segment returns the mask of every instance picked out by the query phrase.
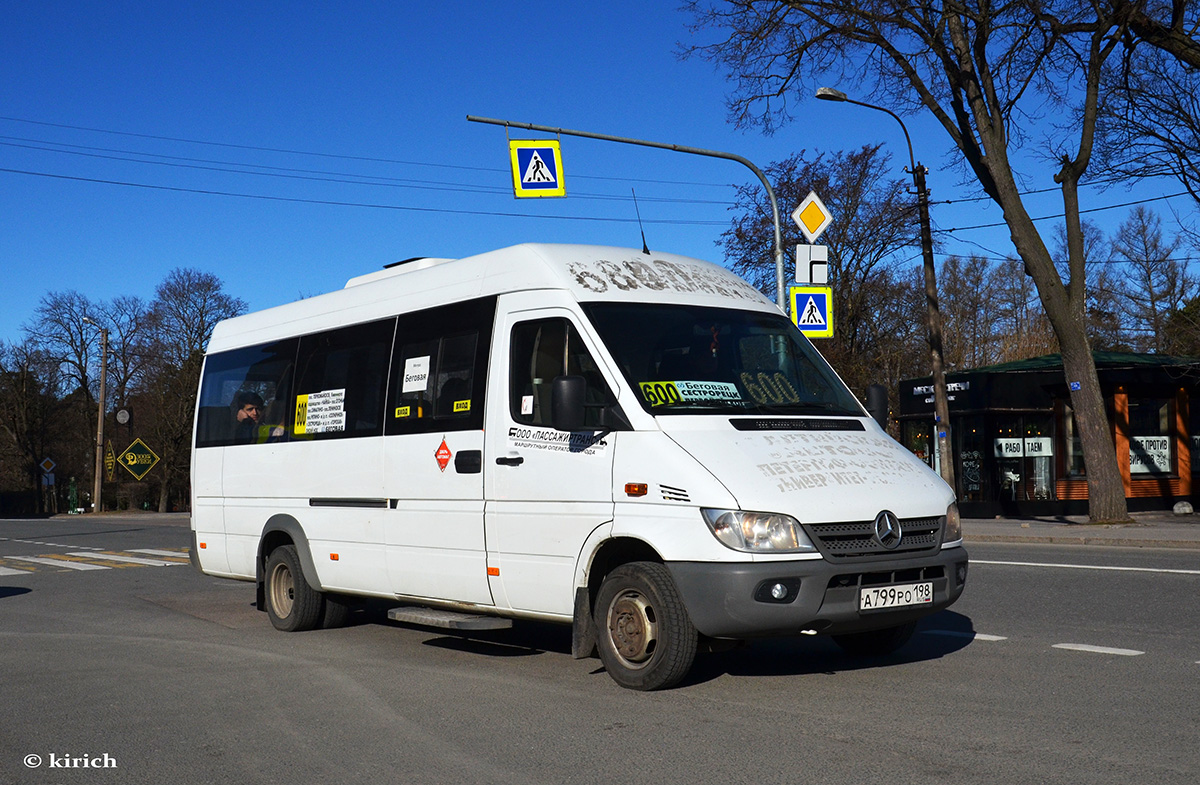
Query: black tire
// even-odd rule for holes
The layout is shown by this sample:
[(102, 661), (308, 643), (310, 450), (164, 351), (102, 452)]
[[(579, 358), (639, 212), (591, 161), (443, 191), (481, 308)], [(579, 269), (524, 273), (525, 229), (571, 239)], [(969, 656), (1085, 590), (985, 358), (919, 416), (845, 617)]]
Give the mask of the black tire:
[(290, 544), (278, 547), (269, 555), (265, 570), (265, 603), (272, 625), (278, 630), (290, 632), (313, 630), (321, 620), (324, 605), (322, 595), (311, 588), (304, 577), (295, 546)]
[(609, 675), (622, 687), (646, 691), (668, 688), (679, 682), (691, 668), (697, 649), (698, 636), (670, 574), (663, 565), (649, 562), (633, 562), (614, 569), (603, 581), (593, 611), (599, 655)]
[(322, 629), (334, 629), (346, 626), (349, 621), (351, 613), (354, 607), (350, 598), (341, 595), (330, 593), (325, 593), (322, 598), (323, 602), (322, 614), (319, 626)]
[(916, 621), (898, 626), (864, 632), (832, 636), (834, 642), (846, 652), (856, 656), (881, 656), (893, 653), (910, 640), (916, 628)]

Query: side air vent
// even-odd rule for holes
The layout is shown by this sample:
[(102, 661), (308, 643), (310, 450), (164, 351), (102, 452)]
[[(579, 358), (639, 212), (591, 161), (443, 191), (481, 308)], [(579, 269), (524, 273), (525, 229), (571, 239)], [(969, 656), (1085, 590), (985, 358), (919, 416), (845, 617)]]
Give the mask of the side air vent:
[(690, 497), (687, 491), (685, 490), (663, 485), (659, 486), (664, 501), (690, 502)]

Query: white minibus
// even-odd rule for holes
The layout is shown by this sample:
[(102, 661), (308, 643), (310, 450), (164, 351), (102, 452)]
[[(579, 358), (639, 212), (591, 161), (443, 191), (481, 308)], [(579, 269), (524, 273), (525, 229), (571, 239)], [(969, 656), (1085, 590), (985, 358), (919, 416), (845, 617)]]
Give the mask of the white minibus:
[(643, 690), (669, 687), (686, 675), (699, 648), (760, 637), (825, 634), (850, 653), (884, 655), (907, 642), (919, 618), (950, 606), (962, 593), (968, 564), (953, 492), (933, 471), (884, 432), (787, 317), (754, 288), (721, 266), (680, 256), (598, 246), (527, 244), (460, 259), (416, 259), (352, 279), (344, 289), (224, 321), (213, 331), (199, 386), (192, 456), (192, 552), (205, 574), (257, 582), (259, 606), (278, 630), (295, 631), (341, 625), (355, 598), (385, 598), (397, 605), (388, 615), (400, 621), (467, 630), (509, 626), (514, 618), (571, 624), (574, 656), (598, 655), (620, 685)]

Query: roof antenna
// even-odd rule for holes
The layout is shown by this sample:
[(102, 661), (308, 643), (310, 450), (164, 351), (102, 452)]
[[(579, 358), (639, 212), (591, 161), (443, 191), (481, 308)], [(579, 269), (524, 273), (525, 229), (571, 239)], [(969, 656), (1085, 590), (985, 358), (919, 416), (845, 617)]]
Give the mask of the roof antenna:
[(636, 212), (643, 241), (643, 253), (647, 255), (651, 255), (647, 245), (639, 207), (638, 206), (636, 198), (636, 191), (631, 187), (631, 193), (632, 193), (635, 206), (635, 212)]

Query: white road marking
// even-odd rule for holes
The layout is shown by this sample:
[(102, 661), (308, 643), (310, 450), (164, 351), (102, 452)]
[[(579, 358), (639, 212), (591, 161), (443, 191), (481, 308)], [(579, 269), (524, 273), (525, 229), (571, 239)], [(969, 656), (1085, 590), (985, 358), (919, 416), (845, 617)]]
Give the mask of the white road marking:
[(1061, 644), (1054, 644), (1052, 648), (1062, 649), (1123, 656), (1138, 656), (1144, 654), (1144, 652), (1136, 650), (1097, 646), (1086, 644), (1063, 643)]
[(7, 558), (15, 560), (45, 565), (69, 569), (80, 570), (105, 570), (114, 568), (105, 566), (71, 561), (63, 559), (12, 556)]
[(27, 575), (31, 574), (30, 571), (4, 567), (0, 567), (0, 576)]
[(159, 560), (125, 556), (93, 552), (74, 552), (67, 555), (102, 561), (105, 560), (124, 563), (138, 564), (146, 566), (178, 566), (181, 562), (170, 562)]
[(183, 552), (155, 549), (130, 549), (128, 552), (134, 553), (187, 559), (189, 555), (185, 552)]
[(1060, 563), (1040, 563), (1005, 561), (992, 561), (971, 559), (971, 564), (980, 564), (1010, 566), (1041, 567), (1078, 569), (1109, 571), (1141, 572), (1190, 575), (1200, 575), (1200, 570), (1170, 569), (1136, 567), (1114, 566), (1068, 564)]
[(951, 637), (957, 637), (990, 642), (1007, 640), (1007, 637), (967, 631), (939, 630), (923, 630), (923, 634)]

